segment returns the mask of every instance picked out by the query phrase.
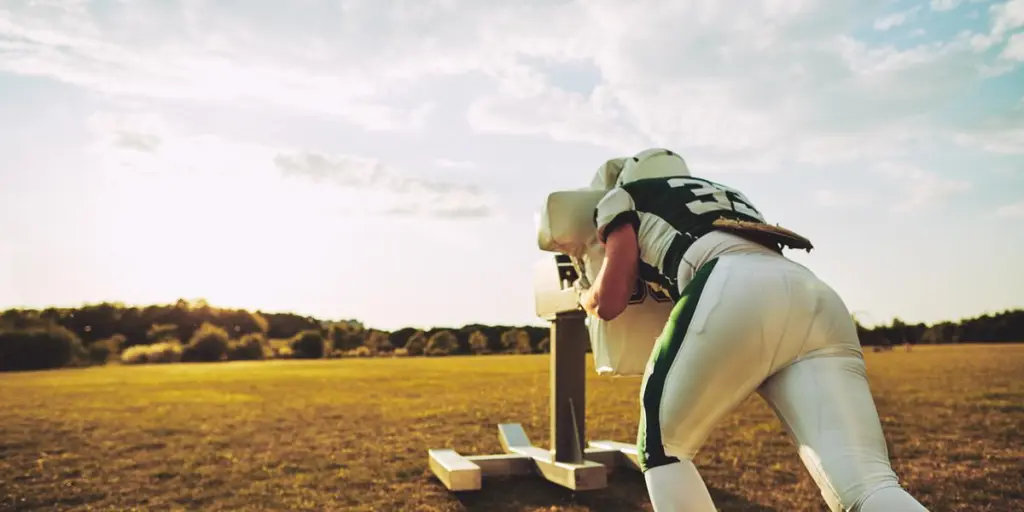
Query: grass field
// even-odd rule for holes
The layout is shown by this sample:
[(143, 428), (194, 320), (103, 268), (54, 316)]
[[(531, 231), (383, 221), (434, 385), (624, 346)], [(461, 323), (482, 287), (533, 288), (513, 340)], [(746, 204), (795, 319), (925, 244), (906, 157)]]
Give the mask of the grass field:
[[(475, 357), (253, 362), (98, 368), (0, 375), (0, 510), (615, 510), (651, 510), (641, 475), (627, 470), (613, 474), (608, 490), (575, 494), (536, 478), (486, 482), (483, 492), (452, 496), (428, 471), (426, 449), (452, 447), (466, 454), (498, 453), (497, 422), (521, 422), (537, 445), (547, 442), (548, 360), (546, 356)], [(932, 510), (1010, 511), (1024, 504), (1024, 454), (1020, 434), (1024, 419), (1024, 345), (925, 347), (867, 354), (869, 371), (897, 471), (907, 487)], [(770, 511), (824, 510), (821, 499), (775, 417), (754, 397), (724, 421), (696, 460), (722, 510)], [(639, 379), (615, 380), (591, 375), (588, 385), (588, 437), (632, 442), (636, 431)]]

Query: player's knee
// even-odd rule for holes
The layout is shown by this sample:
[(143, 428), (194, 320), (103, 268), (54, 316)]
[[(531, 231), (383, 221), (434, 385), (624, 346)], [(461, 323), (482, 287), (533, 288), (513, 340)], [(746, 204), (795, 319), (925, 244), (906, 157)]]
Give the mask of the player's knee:
[(636, 442), (637, 458), (641, 471), (645, 473), (651, 469), (665, 466), (685, 460), (693, 458), (682, 456), (666, 444), (662, 436), (660, 425), (651, 425), (642, 419)]
[(865, 503), (872, 497), (883, 493), (887, 490), (896, 490), (901, 493), (904, 493), (894, 474), (891, 479), (887, 477), (876, 481), (871, 479), (859, 483), (844, 489), (838, 497), (838, 501), (843, 511), (858, 512), (873, 512), (877, 510), (888, 510), (875, 507), (865, 507)]
[(929, 512), (919, 501), (914, 498), (904, 489), (898, 485), (893, 484), (876, 488), (871, 492), (862, 500), (858, 502), (851, 508), (851, 512), (877, 512), (886, 511), (917, 512)]
[(805, 447), (801, 452), (801, 457), (817, 483), (825, 500), (834, 511), (873, 512), (872, 508), (862, 508), (865, 502), (872, 496), (888, 488), (902, 489), (897, 477), (886, 459), (878, 457), (866, 459), (849, 456), (820, 458)]
[(667, 453), (664, 445), (661, 440), (660, 432), (652, 434), (649, 430), (649, 426), (645, 422), (641, 422), (641, 426), (639, 430), (636, 442), (637, 457), (637, 461), (641, 471), (645, 473), (650, 470), (659, 467), (665, 466), (680, 461)]

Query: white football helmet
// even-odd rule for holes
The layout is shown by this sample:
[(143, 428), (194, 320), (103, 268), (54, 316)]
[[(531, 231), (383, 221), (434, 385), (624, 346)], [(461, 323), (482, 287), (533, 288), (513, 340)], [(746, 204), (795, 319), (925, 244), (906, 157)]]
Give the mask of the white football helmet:
[(620, 186), (640, 180), (645, 179), (667, 177), (687, 177), (691, 175), (685, 160), (678, 154), (663, 148), (650, 148), (626, 159), (616, 181), (616, 186)]

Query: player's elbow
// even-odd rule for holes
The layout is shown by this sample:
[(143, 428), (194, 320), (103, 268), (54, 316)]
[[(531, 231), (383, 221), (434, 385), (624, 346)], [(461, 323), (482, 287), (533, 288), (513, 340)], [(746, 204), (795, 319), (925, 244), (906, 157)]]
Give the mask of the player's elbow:
[(602, 321), (611, 321), (618, 317), (625, 309), (625, 306), (603, 306), (599, 305), (596, 309), (595, 313)]
[(625, 311), (628, 304), (628, 296), (624, 297), (617, 293), (615, 294), (604, 294), (604, 296), (598, 298), (594, 313), (602, 320), (607, 321), (613, 320)]

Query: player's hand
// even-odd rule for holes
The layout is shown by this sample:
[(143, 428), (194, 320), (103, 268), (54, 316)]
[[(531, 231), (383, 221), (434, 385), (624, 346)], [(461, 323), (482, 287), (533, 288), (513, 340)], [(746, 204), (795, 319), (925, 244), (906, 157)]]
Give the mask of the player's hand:
[(584, 279), (577, 279), (572, 283), (572, 287), (579, 301), (582, 303), (582, 300), (586, 293), (589, 288), (583, 280)]
[(573, 288), (576, 293), (577, 299), (582, 308), (590, 315), (596, 315), (596, 311), (594, 311), (592, 302), (590, 295), (589, 296), (591, 290), (587, 283), (583, 279), (579, 279), (573, 283)]

